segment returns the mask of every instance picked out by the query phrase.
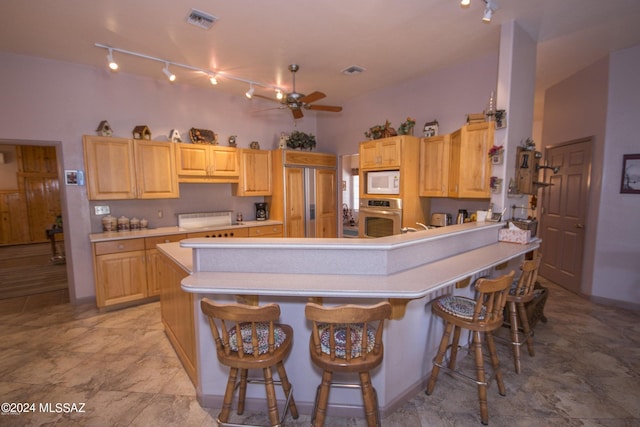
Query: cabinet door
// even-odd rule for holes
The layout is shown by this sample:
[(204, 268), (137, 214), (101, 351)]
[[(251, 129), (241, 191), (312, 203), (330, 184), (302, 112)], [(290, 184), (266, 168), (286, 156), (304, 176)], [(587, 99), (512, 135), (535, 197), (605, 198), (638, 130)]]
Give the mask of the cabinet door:
[(88, 136), (84, 136), (83, 140), (87, 190), (89, 200), (105, 200), (132, 199), (136, 198), (136, 182), (134, 158), (133, 144), (132, 140), (120, 138)]
[(369, 141), (361, 143), (359, 148), (360, 162), (360, 169), (377, 168), (379, 163), (378, 145), (378, 141)]
[(449, 135), (444, 135), (421, 139), (420, 146), (420, 162), (419, 195), (425, 197), (447, 197), (448, 195), (450, 155), (451, 148)]
[(336, 171), (332, 169), (317, 169), (315, 173), (316, 185), (316, 237), (337, 237), (337, 225), (336, 190), (337, 186), (336, 179)]
[(478, 124), (466, 125), (463, 129), (460, 147), (459, 166), (458, 197), (469, 198), (490, 198), (490, 186), (491, 162), (488, 156), (488, 152), (493, 144), (494, 123), (492, 122)]
[(208, 172), (210, 176), (231, 177), (239, 177), (239, 165), (237, 149), (232, 147), (215, 147), (210, 147), (210, 166)]
[(285, 192), (286, 196), (285, 201), (285, 217), (286, 237), (305, 237), (305, 223), (304, 184), (304, 169), (296, 167), (287, 167), (285, 170)]
[(142, 299), (147, 297), (145, 253), (143, 249), (138, 251), (124, 252), (96, 256), (95, 264), (96, 270), (96, 275), (97, 307), (103, 307)]
[(174, 235), (145, 238), (146, 261), (147, 289), (147, 296), (153, 296), (160, 295), (160, 287), (161, 283), (158, 279), (158, 267), (160, 260), (160, 253), (156, 247), (157, 244), (166, 243), (177, 242), (186, 238), (186, 234), (178, 234)]
[(253, 227), (249, 228), (249, 237), (283, 237), (283, 226), (278, 224), (279, 225), (268, 225)]
[(240, 178), (239, 183), (236, 187), (235, 196), (265, 196), (272, 195), (272, 165), (271, 152), (263, 150), (250, 150), (242, 149), (240, 152)]
[(402, 137), (397, 137), (393, 138), (386, 138), (379, 141), (379, 166), (386, 168), (389, 167), (400, 167), (401, 157), (402, 141)]
[(208, 156), (208, 147), (206, 145), (194, 144), (176, 144), (176, 166), (177, 174), (181, 176), (207, 176), (209, 163)]
[(176, 172), (175, 157), (175, 144), (168, 142), (144, 141), (134, 140), (136, 172), (136, 179), (138, 191), (138, 198), (143, 199), (179, 198), (179, 191)]

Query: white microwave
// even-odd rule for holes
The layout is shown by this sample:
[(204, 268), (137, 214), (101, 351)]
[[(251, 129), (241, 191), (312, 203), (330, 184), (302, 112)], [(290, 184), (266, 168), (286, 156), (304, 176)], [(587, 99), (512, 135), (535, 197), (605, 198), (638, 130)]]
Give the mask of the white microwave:
[(385, 194), (396, 195), (400, 194), (400, 170), (395, 170), (391, 171), (385, 171), (367, 172), (367, 181), (366, 194)]

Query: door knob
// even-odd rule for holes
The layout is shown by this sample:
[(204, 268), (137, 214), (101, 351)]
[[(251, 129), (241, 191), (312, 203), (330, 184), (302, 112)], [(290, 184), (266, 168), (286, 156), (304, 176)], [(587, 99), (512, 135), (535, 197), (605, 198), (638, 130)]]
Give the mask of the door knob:
[(579, 223), (580, 224), (576, 224), (575, 228), (580, 229), (584, 229), (584, 225)]

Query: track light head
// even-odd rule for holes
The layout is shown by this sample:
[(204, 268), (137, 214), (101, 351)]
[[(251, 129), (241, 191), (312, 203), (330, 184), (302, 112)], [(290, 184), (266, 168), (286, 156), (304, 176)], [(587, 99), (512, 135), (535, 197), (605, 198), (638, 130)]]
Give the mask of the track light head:
[(166, 75), (170, 82), (174, 82), (176, 80), (176, 76), (169, 70), (169, 62), (165, 63), (165, 67), (163, 69), (163, 73)]
[(216, 85), (218, 84), (217, 75), (215, 74), (210, 74), (209, 80), (212, 85)]
[(470, 0), (461, 0), (461, 3), (460, 3), (462, 7), (466, 7), (470, 5)]
[(118, 64), (114, 61), (113, 56), (112, 50), (110, 47), (108, 50), (107, 59), (109, 68), (114, 71), (118, 70), (119, 67)]
[(253, 96), (255, 89), (254, 89), (252, 84), (250, 84), (250, 88), (249, 89), (245, 94), (245, 96), (249, 99), (251, 99)]
[(486, 4), (485, 9), (483, 15), (482, 21), (486, 23), (490, 23), (491, 21), (493, 12), (497, 10), (498, 6), (496, 2), (493, 0), (484, 0)]
[(276, 97), (278, 100), (282, 100), (284, 96), (283, 92), (281, 91), (283, 90), (277, 89), (276, 90)]

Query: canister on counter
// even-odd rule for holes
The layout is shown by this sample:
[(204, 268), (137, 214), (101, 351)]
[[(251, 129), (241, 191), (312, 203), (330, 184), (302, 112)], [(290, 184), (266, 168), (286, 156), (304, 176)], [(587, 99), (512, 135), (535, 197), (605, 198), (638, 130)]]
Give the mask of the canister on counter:
[(147, 229), (148, 227), (148, 220), (146, 218), (142, 218), (140, 221), (140, 225), (141, 229)]
[(137, 218), (135, 217), (130, 220), (130, 230), (139, 230), (141, 226), (140, 220)]
[(117, 229), (117, 218), (114, 217), (110, 215), (109, 215), (102, 217), (102, 223), (103, 231), (106, 232), (116, 231)]
[(118, 218), (117, 223), (117, 227), (118, 231), (129, 231), (130, 229), (130, 219), (124, 216), (122, 216)]

